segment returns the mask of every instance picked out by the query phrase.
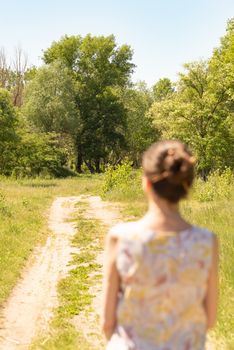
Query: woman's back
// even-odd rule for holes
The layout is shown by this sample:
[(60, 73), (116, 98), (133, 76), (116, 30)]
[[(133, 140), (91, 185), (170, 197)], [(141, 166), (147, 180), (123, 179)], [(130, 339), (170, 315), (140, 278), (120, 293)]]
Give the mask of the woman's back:
[(214, 326), (216, 317), (218, 286), (218, 246), (216, 237), (209, 231), (189, 224), (181, 215), (179, 207), (180, 200), (186, 197), (193, 182), (195, 172), (194, 165), (194, 158), (186, 146), (178, 141), (161, 141), (150, 146), (143, 156), (143, 175), (142, 182), (144, 191), (148, 200), (148, 210), (138, 222), (120, 224), (112, 228), (107, 238), (105, 251), (106, 253), (104, 274), (102, 328), (108, 341), (107, 350), (204, 350), (206, 333), (208, 329)]
[(174, 349), (185, 350), (199, 350), (204, 349), (206, 326), (206, 316), (203, 303), (206, 294), (207, 282), (212, 259), (213, 234), (207, 230), (194, 226), (177, 233), (162, 233), (147, 230), (138, 222), (115, 225), (110, 232), (111, 237), (117, 239), (118, 248), (116, 258), (116, 264), (120, 279), (121, 290), (119, 296), (117, 311), (117, 329), (109, 344), (109, 349), (119, 348), (124, 349), (157, 350), (170, 350)]

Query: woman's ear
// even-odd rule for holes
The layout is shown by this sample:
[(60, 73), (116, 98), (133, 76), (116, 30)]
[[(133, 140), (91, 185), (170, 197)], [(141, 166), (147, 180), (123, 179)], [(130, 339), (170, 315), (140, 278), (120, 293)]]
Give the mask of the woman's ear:
[(147, 193), (151, 190), (152, 186), (152, 184), (147, 177), (143, 175), (142, 180), (142, 187), (145, 193)]

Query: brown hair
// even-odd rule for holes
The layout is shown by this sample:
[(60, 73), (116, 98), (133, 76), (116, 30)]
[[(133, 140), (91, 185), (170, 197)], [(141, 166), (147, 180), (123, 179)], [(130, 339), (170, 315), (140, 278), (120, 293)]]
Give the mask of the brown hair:
[(195, 159), (186, 145), (179, 141), (161, 141), (151, 145), (147, 151), (143, 154), (143, 168), (145, 176), (149, 179), (153, 186), (154, 191), (161, 197), (173, 203), (177, 203), (182, 198), (186, 197), (188, 191), (192, 184), (194, 177), (194, 167)]

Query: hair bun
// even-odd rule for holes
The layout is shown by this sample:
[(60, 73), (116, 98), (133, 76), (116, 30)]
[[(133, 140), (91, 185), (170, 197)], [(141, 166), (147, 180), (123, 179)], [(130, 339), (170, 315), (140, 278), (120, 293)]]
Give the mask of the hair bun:
[(182, 198), (186, 197), (189, 189), (192, 184), (194, 177), (194, 166), (195, 160), (187, 146), (179, 141), (172, 140), (168, 141), (160, 141), (151, 145), (143, 156), (143, 163), (142, 163), (145, 176), (149, 179), (153, 186), (153, 190), (161, 197), (171, 202), (176, 203)]
[(169, 182), (174, 184), (178, 184), (178, 185), (184, 182), (188, 177), (193, 167), (193, 160), (192, 158), (184, 149), (176, 147), (178, 148), (169, 148), (169, 149), (165, 151), (165, 153), (162, 166), (164, 168), (165, 174), (164, 178), (168, 180)]

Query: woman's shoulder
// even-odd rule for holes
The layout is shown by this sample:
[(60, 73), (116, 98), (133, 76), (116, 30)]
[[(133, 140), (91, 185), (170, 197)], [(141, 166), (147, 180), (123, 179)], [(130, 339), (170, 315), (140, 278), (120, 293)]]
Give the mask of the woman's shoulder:
[(138, 221), (131, 221), (129, 222), (121, 222), (117, 224), (110, 228), (108, 233), (111, 237), (116, 238), (131, 238), (133, 234), (136, 234), (139, 230), (139, 225)]
[(215, 239), (216, 241), (216, 234), (212, 231), (204, 227), (196, 225), (193, 225), (192, 228), (192, 230), (194, 234), (194, 238), (201, 239), (206, 241), (213, 242)]

